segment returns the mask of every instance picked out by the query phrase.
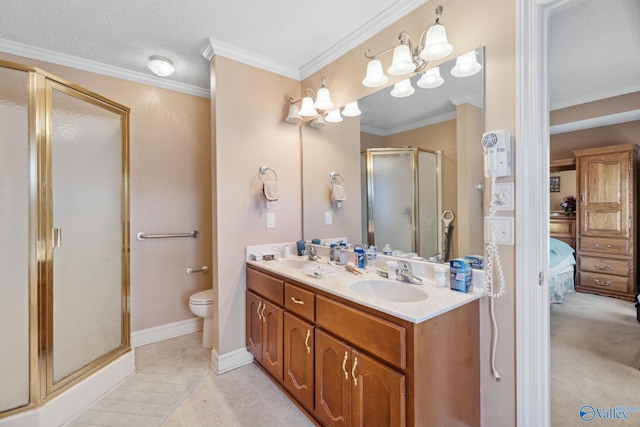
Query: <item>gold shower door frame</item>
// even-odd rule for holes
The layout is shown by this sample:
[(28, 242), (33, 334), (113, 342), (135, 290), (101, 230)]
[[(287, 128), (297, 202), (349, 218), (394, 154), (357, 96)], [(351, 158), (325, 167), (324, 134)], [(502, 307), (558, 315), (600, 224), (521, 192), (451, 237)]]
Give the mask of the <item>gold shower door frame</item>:
[[(0, 67), (28, 72), (29, 110), (29, 268), (29, 404), (0, 413), (0, 418), (39, 406), (46, 401), (66, 390), (130, 350), (130, 314), (129, 297), (130, 293), (129, 260), (130, 249), (129, 236), (129, 109), (123, 106), (38, 68), (0, 60)], [(117, 347), (56, 382), (53, 378), (53, 289), (52, 184), (52, 97), (53, 89), (116, 114), (120, 116), (122, 137), (121, 182), (121, 291), (121, 340)]]

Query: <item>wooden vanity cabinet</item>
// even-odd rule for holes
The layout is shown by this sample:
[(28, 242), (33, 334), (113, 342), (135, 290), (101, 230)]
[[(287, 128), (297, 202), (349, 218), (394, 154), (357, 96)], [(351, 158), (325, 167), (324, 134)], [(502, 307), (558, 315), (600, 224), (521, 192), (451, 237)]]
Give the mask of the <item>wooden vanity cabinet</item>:
[[(322, 426), (427, 426), (453, 425), (480, 426), (479, 301), (474, 301), (416, 324), (350, 301), (301, 283), (295, 283), (252, 265), (247, 265), (247, 348), (254, 354), (256, 362), (309, 417)], [(283, 352), (276, 358), (277, 352), (264, 349), (271, 344), (277, 349), (278, 335), (256, 324), (268, 322), (262, 315), (262, 307), (268, 313), (272, 306), (282, 311), (281, 334)], [(283, 374), (272, 368), (278, 364), (283, 367)]]

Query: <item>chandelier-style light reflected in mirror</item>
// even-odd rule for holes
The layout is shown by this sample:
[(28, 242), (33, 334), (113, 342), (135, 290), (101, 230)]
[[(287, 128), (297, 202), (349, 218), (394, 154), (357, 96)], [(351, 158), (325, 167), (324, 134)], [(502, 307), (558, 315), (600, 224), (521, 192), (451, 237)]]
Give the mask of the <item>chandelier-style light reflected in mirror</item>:
[(326, 124), (324, 120), (323, 116), (320, 116), (311, 121), (311, 122), (309, 125), (310, 127), (318, 129), (324, 127)]
[(390, 93), (393, 96), (398, 98), (405, 97), (412, 95), (416, 91), (411, 85), (410, 79), (405, 79), (395, 84), (394, 87)]
[(365, 57), (371, 60), (367, 67), (367, 73), (362, 85), (369, 87), (376, 87), (384, 85), (388, 80), (382, 71), (382, 66), (377, 57), (393, 50), (393, 61), (387, 72), (392, 75), (404, 75), (425, 70), (429, 60), (442, 59), (453, 52), (453, 46), (448, 43), (445, 28), (439, 21), (443, 9), (441, 4), (435, 9), (436, 19), (424, 29), (414, 49), (410, 35), (404, 31), (399, 34), (398, 39), (400, 44), (394, 47), (386, 49), (372, 56), (368, 48), (365, 52)]
[(299, 115), (299, 110), (296, 104), (290, 104), (287, 117), (286, 117), (285, 121), (289, 123), (299, 123), (303, 120), (300, 114)]
[(440, 73), (439, 66), (430, 69), (424, 72), (421, 77), (416, 84), (421, 88), (429, 89), (436, 88), (440, 86), (444, 83), (444, 79), (441, 77)]
[(343, 121), (343, 119), (338, 108), (328, 113), (324, 120), (327, 122), (334, 123), (338, 123)]
[(457, 57), (455, 66), (451, 69), (451, 74), (456, 77), (468, 77), (473, 75), (477, 73), (481, 70), (482, 66), (478, 62), (476, 56), (476, 51), (474, 50)]
[(358, 103), (359, 102), (356, 101), (346, 104), (342, 112), (342, 115), (348, 117), (354, 117), (359, 116), (361, 115), (361, 111), (358, 106)]
[(173, 62), (169, 59), (165, 57), (158, 55), (153, 55), (149, 57), (148, 68), (155, 74), (162, 77), (167, 77), (174, 73), (174, 69)]
[(363, 86), (368, 87), (378, 87), (383, 85), (387, 83), (388, 79), (384, 74), (381, 61), (376, 59), (374, 59), (368, 62), (367, 69), (367, 73), (365, 78), (362, 82)]

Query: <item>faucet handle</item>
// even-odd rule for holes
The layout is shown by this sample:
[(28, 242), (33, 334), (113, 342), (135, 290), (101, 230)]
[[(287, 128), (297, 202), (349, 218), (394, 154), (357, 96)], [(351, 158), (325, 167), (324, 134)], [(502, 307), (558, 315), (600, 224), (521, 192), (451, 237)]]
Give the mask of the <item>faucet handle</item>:
[(412, 270), (411, 263), (407, 261), (398, 261), (399, 269), (402, 271), (406, 271), (411, 272)]

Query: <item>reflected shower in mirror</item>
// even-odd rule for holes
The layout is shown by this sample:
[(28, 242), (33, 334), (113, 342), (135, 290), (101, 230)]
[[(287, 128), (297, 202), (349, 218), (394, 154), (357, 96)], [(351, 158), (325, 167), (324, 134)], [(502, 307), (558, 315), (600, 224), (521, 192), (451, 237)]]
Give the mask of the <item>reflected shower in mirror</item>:
[[(365, 166), (363, 153), (372, 148), (415, 148), (441, 154), (441, 203), (437, 212), (421, 209), (414, 214), (420, 215), (420, 222), (439, 224), (436, 241), (442, 239), (441, 212), (448, 209), (455, 213), (455, 221), (451, 224), (449, 253), (451, 257), (483, 253), (483, 195), (475, 186), (484, 182), (481, 139), (483, 131), (483, 89), (484, 51), (482, 47), (439, 65), (438, 72), (443, 82), (436, 88), (433, 67), (410, 78), (410, 84), (415, 89), (409, 97), (395, 97), (390, 94), (394, 87), (387, 87), (358, 100), (361, 117), (345, 117), (342, 123), (328, 123), (322, 129), (302, 128), (303, 166), (303, 237), (307, 239), (316, 238), (347, 237), (351, 243), (367, 243), (367, 196), (363, 173), (358, 170)], [(345, 180), (347, 199), (340, 210), (332, 207), (329, 198), (330, 185), (327, 174), (335, 170), (340, 171)], [(476, 57), (481, 71), (466, 77), (456, 77), (454, 67), (470, 56)], [(418, 248), (406, 247), (393, 248), (407, 253), (415, 252), (424, 257), (432, 257), (435, 253), (424, 253)], [(332, 213), (332, 225), (326, 225), (327, 211)], [(379, 250), (386, 243), (375, 240)], [(397, 218), (397, 222), (406, 222), (406, 216)], [(434, 242), (432, 247), (443, 248)], [(378, 209), (374, 200), (372, 209)], [(419, 195), (425, 190), (418, 188)]]

